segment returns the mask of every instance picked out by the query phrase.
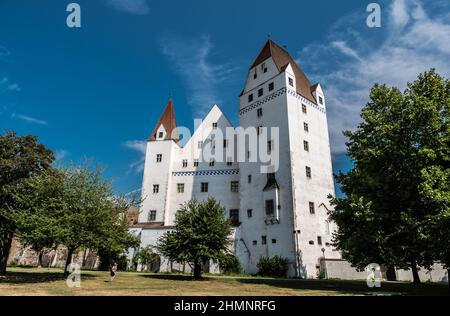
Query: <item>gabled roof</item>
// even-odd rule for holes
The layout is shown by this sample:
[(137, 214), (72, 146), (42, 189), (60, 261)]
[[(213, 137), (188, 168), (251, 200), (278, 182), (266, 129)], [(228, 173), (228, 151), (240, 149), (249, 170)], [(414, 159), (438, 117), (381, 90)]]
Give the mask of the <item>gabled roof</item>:
[(317, 103), (315, 98), (311, 92), (311, 83), (304, 73), (300, 68), (295, 61), (286, 50), (279, 46), (270, 39), (269, 39), (261, 50), (259, 54), (250, 68), (251, 69), (271, 57), (276, 65), (280, 72), (284, 71), (290, 63), (293, 70), (296, 80), (296, 92), (312, 102)]
[(172, 99), (169, 99), (168, 103), (162, 115), (156, 125), (156, 126), (151, 134), (149, 138), (149, 141), (155, 141), (156, 139), (156, 134), (161, 125), (163, 126), (166, 132), (166, 136), (165, 136), (164, 140), (169, 140), (171, 139), (178, 143), (179, 139), (179, 136), (177, 132), (172, 138), (172, 133), (175, 128), (177, 127), (174, 109)]

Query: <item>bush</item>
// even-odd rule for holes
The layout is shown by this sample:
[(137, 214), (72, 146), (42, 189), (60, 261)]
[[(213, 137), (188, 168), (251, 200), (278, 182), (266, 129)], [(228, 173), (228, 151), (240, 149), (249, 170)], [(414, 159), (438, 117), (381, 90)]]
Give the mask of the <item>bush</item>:
[(267, 257), (263, 256), (259, 260), (257, 264), (258, 271), (258, 275), (264, 276), (279, 277), (286, 277), (288, 269), (288, 259), (280, 256)]
[(235, 255), (231, 254), (224, 254), (218, 261), (219, 265), (220, 273), (226, 274), (230, 274), (234, 273), (237, 274), (241, 273), (242, 269), (241, 265), (238, 258)]

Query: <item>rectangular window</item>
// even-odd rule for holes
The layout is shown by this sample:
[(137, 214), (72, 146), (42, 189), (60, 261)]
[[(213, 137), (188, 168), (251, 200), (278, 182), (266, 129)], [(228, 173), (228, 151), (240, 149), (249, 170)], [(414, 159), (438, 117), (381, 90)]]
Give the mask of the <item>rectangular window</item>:
[(208, 183), (206, 182), (202, 182), (201, 185), (201, 192), (204, 193), (208, 192)]
[(217, 122), (214, 122), (212, 123), (213, 129), (217, 129), (217, 125), (218, 127)]
[(238, 226), (239, 224), (239, 210), (237, 209), (231, 209), (230, 212), (230, 219), (233, 226)]
[(184, 193), (184, 183), (178, 183), (177, 186), (177, 192), (180, 193)]
[(288, 79), (289, 85), (293, 87), (294, 83), (293, 85), (293, 78), (289, 77)]
[(261, 241), (263, 245), (267, 243), (267, 237), (266, 236), (262, 236), (261, 239)]
[(320, 95), (319, 98), (319, 104), (323, 105), (323, 99)]
[(307, 141), (303, 141), (304, 145), (304, 149), (305, 151), (309, 151), (309, 142)]
[(229, 140), (225, 139), (223, 141), (223, 147), (226, 148), (228, 147), (228, 141)]
[(163, 138), (163, 134), (165, 134), (163, 132), (159, 132), (159, 138)]
[(153, 187), (153, 193), (159, 193), (159, 185), (158, 184), (154, 184)]
[(156, 158), (156, 162), (159, 163), (162, 161), (162, 154), (157, 154)]
[(307, 109), (305, 104), (302, 104), (302, 112), (305, 114), (307, 114)]
[(252, 181), (252, 175), (248, 175), (248, 183), (251, 183)]
[(188, 164), (188, 161), (185, 159), (183, 159), (182, 164), (183, 168), (186, 168)]
[(311, 177), (311, 168), (307, 166), (305, 168), (306, 173), (306, 177), (310, 179)]
[(232, 166), (232, 164), (233, 162), (231, 157), (228, 157), (227, 160), (227, 166)]
[(249, 94), (248, 97), (248, 102), (252, 102), (253, 100), (253, 94)]
[(263, 94), (263, 88), (260, 88), (258, 91), (258, 97), (261, 97)]
[(194, 167), (198, 167), (199, 166), (199, 162), (198, 159), (195, 159), (194, 162)]
[(267, 148), (269, 154), (272, 150), (273, 142), (272, 140), (267, 142)]
[(266, 200), (265, 202), (266, 216), (274, 216), (274, 200)]
[(318, 235), (317, 240), (318, 245), (322, 245), (322, 238), (323, 237), (319, 236)]
[(253, 245), (257, 245), (257, 240), (253, 240), (252, 243)]
[(275, 244), (276, 243), (276, 239), (272, 239), (272, 243)]
[(235, 193), (239, 192), (239, 181), (231, 181), (231, 192), (235, 192)]
[(268, 89), (270, 91), (272, 91), (274, 88), (274, 84), (272, 81), (270, 84), (269, 82)]
[(309, 132), (309, 127), (308, 123), (304, 122), (304, 131)]
[(257, 135), (263, 134), (262, 133), (263, 127), (262, 126), (258, 126), (257, 129)]
[(315, 214), (315, 207), (314, 202), (309, 202), (309, 210), (310, 214)]
[(252, 209), (248, 209), (247, 212), (248, 219), (249, 218), (253, 217), (252, 216)]
[(211, 159), (209, 163), (209, 166), (212, 167), (215, 165), (215, 160), (213, 159)]
[(151, 222), (156, 220), (156, 210), (150, 210), (148, 214), (148, 221)]
[(262, 108), (258, 108), (257, 111), (257, 116), (258, 118), (262, 117), (263, 113)]

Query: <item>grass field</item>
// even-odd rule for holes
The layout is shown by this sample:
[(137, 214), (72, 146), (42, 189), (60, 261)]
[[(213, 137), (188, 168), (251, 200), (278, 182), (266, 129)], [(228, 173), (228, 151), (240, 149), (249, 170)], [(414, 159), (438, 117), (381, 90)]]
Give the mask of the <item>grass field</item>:
[(193, 281), (190, 276), (178, 274), (160, 274), (125, 272), (119, 272), (113, 283), (109, 282), (109, 272), (87, 271), (82, 271), (81, 280), (81, 288), (68, 288), (60, 269), (9, 268), (6, 276), (0, 276), (0, 295), (94, 295), (108, 296), (113, 295), (139, 296), (146, 295), (154, 296), (159, 295), (182, 296), (190, 295), (197, 296), (228, 296), (251, 295), (255, 296), (302, 295), (387, 295), (397, 294), (406, 295), (448, 295), (448, 284), (432, 284), (428, 283), (417, 286), (409, 283), (395, 282), (383, 282), (381, 288), (369, 289), (364, 281), (317, 280), (278, 279), (253, 277), (231, 277), (206, 275), (203, 281)]

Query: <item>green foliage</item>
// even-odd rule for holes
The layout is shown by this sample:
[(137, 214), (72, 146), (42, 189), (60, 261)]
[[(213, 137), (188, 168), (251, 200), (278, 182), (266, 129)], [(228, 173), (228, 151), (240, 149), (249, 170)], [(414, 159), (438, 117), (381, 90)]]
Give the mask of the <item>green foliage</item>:
[(160, 256), (153, 251), (153, 247), (149, 246), (147, 246), (139, 250), (133, 259), (133, 264), (136, 266), (141, 265), (144, 271), (158, 272), (159, 271), (160, 261)]
[(239, 260), (235, 255), (227, 253), (223, 254), (222, 254), (218, 260), (219, 267), (220, 271), (220, 273), (227, 274), (239, 274), (242, 272), (242, 268), (241, 264)]
[(193, 200), (186, 202), (176, 214), (174, 230), (166, 233), (158, 240), (158, 244), (156, 248), (161, 254), (173, 261), (181, 263), (190, 263), (194, 268), (194, 278), (198, 279), (201, 277), (202, 267), (204, 263), (211, 259), (217, 261), (223, 253), (227, 252), (229, 246), (231, 242), (230, 237), (232, 230), (229, 220), (226, 219), (224, 209), (214, 198), (210, 197), (206, 202), (200, 202)]
[(264, 276), (279, 277), (286, 277), (288, 270), (288, 259), (277, 255), (277, 256), (270, 257), (262, 256), (259, 260), (257, 264), (258, 271), (258, 275)]
[(0, 135), (0, 274), (6, 272), (6, 263), (11, 243), (12, 238), (17, 228), (14, 219), (8, 216), (9, 209), (13, 209), (20, 213), (21, 205), (11, 196), (11, 190), (21, 185), (23, 181), (31, 176), (39, 173), (44, 170), (49, 168), (54, 159), (52, 152), (43, 145), (38, 143), (37, 137), (33, 136), (18, 136), (13, 132), (6, 132), (4, 135)]
[(110, 187), (110, 183), (101, 178), (102, 169), (89, 170), (87, 165), (60, 169), (50, 170), (34, 175), (10, 192), (21, 207), (19, 211), (13, 208), (9, 208), (8, 216), (17, 224), (17, 235), (24, 244), (49, 246), (65, 245), (68, 249), (68, 258), (66, 266), (70, 263), (71, 254), (81, 247), (112, 254), (116, 256), (127, 248), (138, 245), (137, 238), (129, 234), (127, 221), (125, 213), (129, 206), (129, 202), (125, 198), (115, 196)]
[(402, 93), (396, 88), (389, 88), (383, 85), (375, 85), (371, 90), (370, 101), (363, 109), (361, 113), (362, 122), (354, 132), (348, 131), (344, 133), (349, 139), (347, 143), (347, 153), (354, 163), (353, 169), (346, 174), (340, 173), (336, 177), (346, 197), (340, 198), (330, 198), (335, 210), (330, 212), (330, 219), (337, 223), (338, 230), (334, 237), (335, 246), (342, 251), (343, 257), (360, 269), (372, 262), (413, 269), (415, 282), (420, 282), (415, 271), (417, 265), (427, 268), (436, 260), (448, 260), (449, 242), (449, 171), (450, 149), (449, 126), (450, 83), (432, 70), (419, 75), (416, 81), (409, 83), (407, 89)]

